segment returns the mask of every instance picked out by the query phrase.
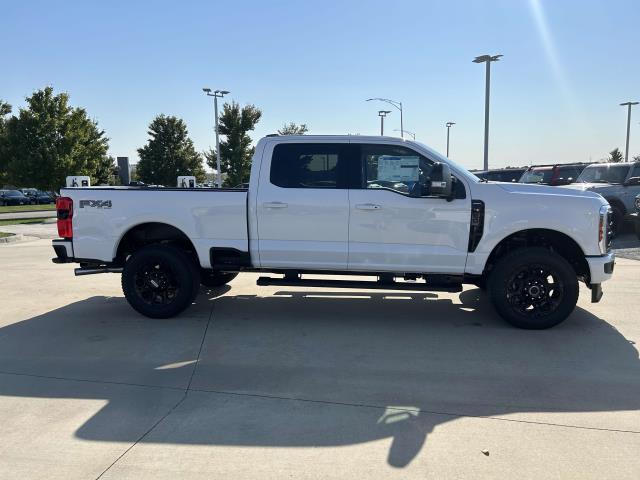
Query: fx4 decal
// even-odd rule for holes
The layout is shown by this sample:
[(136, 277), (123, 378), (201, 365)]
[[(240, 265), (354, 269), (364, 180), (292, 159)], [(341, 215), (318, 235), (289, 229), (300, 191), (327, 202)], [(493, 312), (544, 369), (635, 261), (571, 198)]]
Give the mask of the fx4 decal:
[(80, 208), (90, 207), (91, 208), (110, 209), (112, 206), (112, 200), (80, 200), (79, 205)]

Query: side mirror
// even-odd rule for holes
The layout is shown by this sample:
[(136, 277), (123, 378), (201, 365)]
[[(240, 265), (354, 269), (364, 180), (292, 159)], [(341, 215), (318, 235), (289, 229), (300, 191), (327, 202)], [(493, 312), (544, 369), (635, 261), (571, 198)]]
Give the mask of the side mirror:
[(445, 163), (436, 163), (433, 168), (430, 177), (430, 191), (431, 195), (443, 198), (450, 199), (452, 198), (452, 177), (449, 165)]
[(640, 177), (636, 176), (637, 177), (632, 177), (627, 180), (624, 184), (626, 186), (635, 186), (640, 185)]

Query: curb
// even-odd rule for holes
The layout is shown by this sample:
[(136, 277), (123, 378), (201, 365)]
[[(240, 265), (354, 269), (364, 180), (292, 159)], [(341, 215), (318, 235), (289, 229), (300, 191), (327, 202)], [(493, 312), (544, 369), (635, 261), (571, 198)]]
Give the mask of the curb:
[(0, 238), (0, 244), (4, 244), (18, 242), (23, 240), (23, 234), (19, 233), (17, 234), (10, 234), (10, 236)]

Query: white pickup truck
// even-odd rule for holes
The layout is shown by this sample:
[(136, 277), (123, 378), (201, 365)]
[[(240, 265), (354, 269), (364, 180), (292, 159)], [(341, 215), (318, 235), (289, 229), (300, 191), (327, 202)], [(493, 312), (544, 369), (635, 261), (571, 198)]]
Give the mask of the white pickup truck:
[(578, 300), (578, 280), (589, 286), (593, 303), (602, 297), (601, 283), (611, 277), (615, 259), (610, 247), (610, 206), (599, 194), (555, 187), (482, 181), (458, 165), (420, 143), (385, 137), (341, 136), (271, 136), (261, 139), (256, 147), (248, 189), (196, 189), (109, 187), (66, 188), (57, 202), (59, 239), (53, 240), (57, 263), (78, 262), (77, 275), (121, 271), (124, 295), (135, 310), (154, 319), (174, 316), (192, 304), (201, 284), (210, 287), (222, 286), (241, 272), (264, 272), (257, 285), (435, 291), (460, 292), (464, 283), (486, 289), (498, 313), (510, 323), (520, 328), (543, 329), (560, 323), (572, 312)]

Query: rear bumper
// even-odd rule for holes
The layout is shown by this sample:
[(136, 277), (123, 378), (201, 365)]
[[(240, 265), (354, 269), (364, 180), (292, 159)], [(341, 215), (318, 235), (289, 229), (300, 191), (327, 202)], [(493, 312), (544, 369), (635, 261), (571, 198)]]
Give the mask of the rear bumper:
[(74, 257), (73, 245), (71, 240), (59, 239), (53, 239), (52, 243), (56, 256), (51, 260), (55, 263), (71, 263), (76, 261)]
[(610, 279), (613, 273), (615, 262), (615, 254), (612, 252), (602, 256), (596, 256), (586, 257), (587, 262), (590, 270), (590, 284), (599, 284)]

